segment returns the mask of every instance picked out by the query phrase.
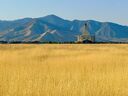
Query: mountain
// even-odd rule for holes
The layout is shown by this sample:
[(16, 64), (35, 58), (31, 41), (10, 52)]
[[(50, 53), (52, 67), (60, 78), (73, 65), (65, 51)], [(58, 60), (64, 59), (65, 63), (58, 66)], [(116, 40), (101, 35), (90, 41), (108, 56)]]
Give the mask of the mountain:
[(27, 42), (34, 41), (47, 42), (51, 41), (52, 42), (73, 42), (77, 40), (77, 36), (82, 34), (82, 28), (84, 27), (85, 23), (88, 25), (90, 35), (95, 35), (96, 42), (128, 42), (128, 26), (123, 26), (118, 24), (107, 22), (100, 22), (92, 20), (74, 20), (72, 21), (66, 20), (54, 15), (48, 15), (48, 16), (37, 18), (27, 18), (11, 21), (0, 21), (0, 41), (22, 41)]

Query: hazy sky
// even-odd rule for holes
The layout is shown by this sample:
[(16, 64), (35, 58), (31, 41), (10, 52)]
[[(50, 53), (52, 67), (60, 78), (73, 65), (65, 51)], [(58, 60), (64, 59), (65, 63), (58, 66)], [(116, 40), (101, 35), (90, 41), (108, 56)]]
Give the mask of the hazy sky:
[(57, 15), (66, 19), (83, 19), (85, 20), (90, 19), (102, 21), (109, 21), (118, 23), (128, 25), (128, 0), (0, 0), (0, 19), (4, 20), (21, 18), (28, 17), (41, 17), (46, 15), (53, 14)]

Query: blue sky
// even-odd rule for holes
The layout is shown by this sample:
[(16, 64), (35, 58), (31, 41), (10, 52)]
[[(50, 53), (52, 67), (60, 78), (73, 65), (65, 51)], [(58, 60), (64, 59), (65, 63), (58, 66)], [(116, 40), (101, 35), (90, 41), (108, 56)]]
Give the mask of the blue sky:
[(66, 19), (79, 19), (86, 20), (91, 19), (99, 21), (109, 21), (118, 23), (126, 25), (128, 25), (128, 11), (127, 13), (128, 7), (128, 0), (0, 0), (0, 19), (5, 20), (9, 20), (21, 18), (28, 17), (40, 17), (51, 14), (54, 14)]

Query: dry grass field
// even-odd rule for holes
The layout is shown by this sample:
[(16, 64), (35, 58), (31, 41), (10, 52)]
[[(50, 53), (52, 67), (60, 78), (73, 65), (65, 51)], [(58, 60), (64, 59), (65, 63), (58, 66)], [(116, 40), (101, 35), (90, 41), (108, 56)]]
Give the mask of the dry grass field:
[(91, 45), (35, 45), (29, 45), (0, 45), (0, 96), (128, 96), (128, 45)]

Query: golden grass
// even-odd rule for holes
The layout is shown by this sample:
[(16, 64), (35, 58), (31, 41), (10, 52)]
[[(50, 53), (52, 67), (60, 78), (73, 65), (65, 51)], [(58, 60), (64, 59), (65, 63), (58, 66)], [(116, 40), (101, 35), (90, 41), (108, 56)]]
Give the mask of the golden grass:
[(128, 96), (128, 45), (0, 45), (0, 96)]

